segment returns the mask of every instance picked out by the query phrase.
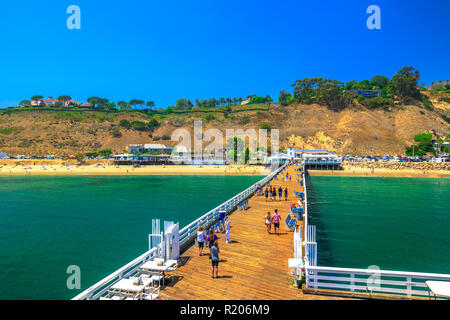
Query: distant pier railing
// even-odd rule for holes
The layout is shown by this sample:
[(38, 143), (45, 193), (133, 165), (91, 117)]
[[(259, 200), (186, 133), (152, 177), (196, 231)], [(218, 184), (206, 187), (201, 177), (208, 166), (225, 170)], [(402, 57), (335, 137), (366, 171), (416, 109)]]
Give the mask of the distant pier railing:
[(351, 293), (386, 294), (399, 295), (409, 297), (426, 297), (430, 295), (425, 281), (429, 280), (446, 281), (450, 281), (450, 274), (423, 273), (417, 272), (396, 271), (372, 269), (342, 268), (332, 267), (317, 266), (318, 256), (316, 237), (316, 227), (309, 224), (308, 205), (306, 175), (307, 177), (306, 167), (303, 165), (304, 179), (304, 193), (305, 197), (304, 220), (304, 254), (306, 283), (307, 289), (318, 289), (344, 291)]
[(257, 182), (245, 190), (229, 200), (215, 208), (211, 210), (207, 213), (180, 230), (180, 246), (183, 247), (191, 241), (193, 241), (197, 234), (198, 228), (201, 226), (207, 228), (217, 221), (219, 217), (220, 212), (225, 211), (227, 215), (236, 208), (238, 204), (247, 199), (253, 195), (255, 191), (255, 185), (264, 185), (273, 179), (279, 173), (286, 168), (286, 165), (283, 165), (273, 172), (266, 177)]
[(366, 269), (309, 266), (306, 268), (308, 283), (308, 288), (340, 290), (355, 292), (363, 292), (371, 294), (375, 293), (405, 295), (408, 297), (428, 297), (430, 294), (424, 281), (431, 280), (450, 281), (450, 275), (444, 274), (410, 272)]
[[(269, 182), (281, 172), (287, 165), (283, 165), (267, 176), (254, 184), (239, 194), (218, 206), (180, 230), (180, 248), (182, 248), (193, 242), (200, 226), (207, 228), (217, 221), (219, 218), (220, 211), (225, 211), (228, 216), (239, 204), (250, 197), (254, 194), (256, 185), (264, 185)], [(77, 295), (71, 300), (94, 300), (98, 299), (108, 291), (112, 285), (113, 285), (122, 278), (127, 278), (135, 274), (138, 268), (146, 262), (152, 260), (157, 257), (159, 248), (154, 247), (116, 271)]]

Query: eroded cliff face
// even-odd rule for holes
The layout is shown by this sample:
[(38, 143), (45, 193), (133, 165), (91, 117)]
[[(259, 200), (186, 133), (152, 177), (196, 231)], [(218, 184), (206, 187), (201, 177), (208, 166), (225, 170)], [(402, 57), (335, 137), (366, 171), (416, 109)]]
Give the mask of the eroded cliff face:
[[(450, 133), (450, 126), (444, 117), (450, 118), (450, 104), (431, 97), (437, 106), (431, 111), (415, 105), (399, 106), (390, 111), (380, 110), (370, 110), (361, 106), (357, 106), (338, 112), (330, 110), (324, 106), (316, 105), (294, 105), (284, 106), (272, 104), (269, 110), (251, 111), (241, 110), (227, 113), (210, 111), (206, 112), (215, 116), (213, 120), (203, 120), (203, 130), (214, 128), (221, 130), (225, 139), (226, 129), (260, 129), (264, 124), (280, 131), (280, 147), (285, 150), (290, 146), (312, 149), (327, 149), (337, 153), (366, 155), (364, 154), (404, 154), (405, 146), (412, 143), (415, 134), (429, 130), (439, 137)], [(123, 119), (141, 121), (147, 123), (151, 118), (147, 115), (138, 112), (120, 113), (40, 111), (21, 111), (0, 114), (0, 151), (7, 152), (11, 155), (73, 155), (83, 152), (90, 152), (108, 148), (117, 153), (126, 151), (129, 144), (150, 143), (162, 143), (172, 146), (178, 142), (160, 139), (165, 135), (170, 136), (175, 129), (183, 128), (189, 131), (193, 138), (193, 121), (202, 119), (205, 113), (172, 114), (153, 117), (160, 122), (160, 126), (152, 132), (127, 129), (118, 126), (119, 121)], [(118, 128), (120, 132), (119, 136), (112, 134)]]

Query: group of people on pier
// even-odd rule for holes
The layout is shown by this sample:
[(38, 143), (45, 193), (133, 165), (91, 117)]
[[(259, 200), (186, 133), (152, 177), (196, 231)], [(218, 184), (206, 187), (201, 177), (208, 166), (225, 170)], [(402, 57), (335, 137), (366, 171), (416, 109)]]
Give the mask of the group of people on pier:
[(214, 232), (212, 227), (207, 234), (203, 227), (200, 227), (198, 230), (196, 239), (198, 244), (199, 252), (199, 256), (203, 256), (203, 249), (207, 243), (210, 251), (209, 254), (209, 259), (211, 260), (212, 268), (212, 278), (218, 278), (218, 274), (219, 256), (220, 251), (218, 241), (218, 237)]
[(283, 189), (280, 185), (278, 189), (274, 186), (272, 186), (266, 187), (263, 192), (263, 189), (260, 185), (257, 188), (257, 194), (261, 196), (262, 195), (264, 195), (267, 201), (269, 200), (269, 196), (272, 201), (276, 200), (277, 194), (278, 192), (278, 199), (282, 201), (283, 194), (286, 201), (287, 201), (288, 195), (288, 189), (287, 187)]
[(267, 213), (265, 217), (265, 223), (268, 234), (272, 233), (271, 232), (271, 227), (273, 222), (275, 233), (279, 235), (279, 230), (281, 218), (280, 214), (278, 213), (278, 209), (276, 209), (275, 208), (274, 213), (271, 217), (270, 211), (268, 212)]

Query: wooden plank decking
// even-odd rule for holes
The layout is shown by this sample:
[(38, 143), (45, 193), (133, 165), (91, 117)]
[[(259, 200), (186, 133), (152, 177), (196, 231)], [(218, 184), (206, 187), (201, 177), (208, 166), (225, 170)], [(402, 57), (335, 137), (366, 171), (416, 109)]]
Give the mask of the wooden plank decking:
[[(288, 188), (288, 201), (282, 200), (268, 201), (262, 196), (254, 196), (249, 201), (250, 208), (245, 211), (237, 210), (231, 214), (230, 219), (232, 228), (230, 234), (231, 243), (227, 245), (224, 234), (218, 234), (220, 252), (219, 275), (218, 279), (211, 277), (211, 265), (208, 255), (199, 256), (197, 247), (193, 245), (181, 254), (180, 263), (177, 279), (166, 286), (161, 292), (161, 299), (192, 300), (225, 300), (304, 299), (329, 299), (328, 297), (303, 294), (301, 290), (293, 286), (293, 277), (288, 266), (288, 259), (293, 257), (293, 232), (285, 231), (284, 220), (289, 212), (289, 205), (298, 200), (292, 190), (300, 191), (304, 189), (296, 182), (297, 174), (294, 170), (295, 167), (291, 167), (286, 170), (292, 177), (291, 181), (284, 182), (280, 175), (277, 180), (272, 181), (271, 186)], [(264, 222), (264, 217), (268, 210), (272, 215), (276, 208), (282, 217), (280, 225), (280, 234), (267, 234)], [(204, 254), (210, 251), (206, 248)]]

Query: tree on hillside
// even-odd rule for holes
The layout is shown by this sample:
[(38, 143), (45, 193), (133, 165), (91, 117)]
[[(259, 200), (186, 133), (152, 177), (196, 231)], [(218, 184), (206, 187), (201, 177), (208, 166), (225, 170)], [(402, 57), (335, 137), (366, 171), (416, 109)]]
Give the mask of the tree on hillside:
[(416, 145), (407, 146), (405, 149), (406, 153), (406, 155), (411, 156), (422, 156), (428, 154), (426, 153), (431, 153), (435, 154), (436, 152), (433, 146), (432, 141), (433, 134), (431, 133), (421, 133), (414, 135), (414, 140), (419, 143)]
[(43, 96), (41, 95), (35, 95), (31, 97), (31, 101), (37, 102), (36, 103), (42, 99), (43, 99)]
[(68, 100), (69, 102), (72, 98), (70, 96), (66, 95), (62, 95), (58, 97), (58, 101), (60, 101), (66, 108), (67, 106)]
[(349, 106), (352, 102), (355, 97), (355, 94), (344, 90), (344, 83), (337, 80), (327, 79), (319, 82), (319, 87), (317, 91), (316, 101), (325, 105), (329, 108), (333, 110), (341, 110)]
[(281, 90), (279, 95), (278, 100), (280, 104), (286, 106), (292, 101), (292, 97), (291, 93), (284, 90)]
[(95, 97), (91, 97), (87, 99), (87, 102), (91, 104), (94, 107), (92, 108), (96, 108), (99, 103), (99, 99), (100, 100), (102, 99), (98, 97), (93, 96)]
[(155, 119), (151, 119), (148, 123), (147, 125), (151, 131), (152, 131), (159, 126), (159, 122)]
[(388, 77), (381, 75), (377, 75), (373, 77), (372, 76), (371, 83), (374, 84), (379, 84), (381, 89), (385, 87), (390, 83), (390, 79)]
[(19, 104), (19, 106), (23, 107), (27, 107), (30, 106), (30, 101), (28, 100), (22, 100)]
[(322, 78), (306, 78), (302, 80), (296, 80), (292, 85), (294, 88), (294, 99), (301, 103), (310, 104), (314, 102), (317, 90), (319, 85), (323, 80)]
[(141, 106), (145, 104), (145, 101), (143, 100), (137, 99), (134, 99), (130, 100), (129, 104), (132, 108), (137, 106)]
[(103, 108), (107, 106), (109, 102), (109, 99), (105, 98), (100, 98), (99, 101), (99, 107)]
[(399, 97), (402, 103), (404, 103), (406, 98), (419, 98), (420, 93), (417, 87), (417, 82), (420, 78), (418, 69), (417, 71), (412, 67), (403, 67), (397, 74), (393, 76), (392, 83), (391, 85), (393, 93)]
[(152, 101), (147, 101), (146, 106), (151, 109), (154, 107), (155, 107), (155, 103)]
[(110, 102), (106, 104), (106, 109), (111, 110), (115, 110), (117, 107), (115, 102)]
[(123, 101), (119, 101), (117, 104), (121, 110), (124, 110), (129, 109), (129, 106), (127, 102)]
[(176, 104), (176, 108), (179, 109), (192, 109), (193, 105), (191, 101), (187, 99), (181, 98), (177, 100)]

